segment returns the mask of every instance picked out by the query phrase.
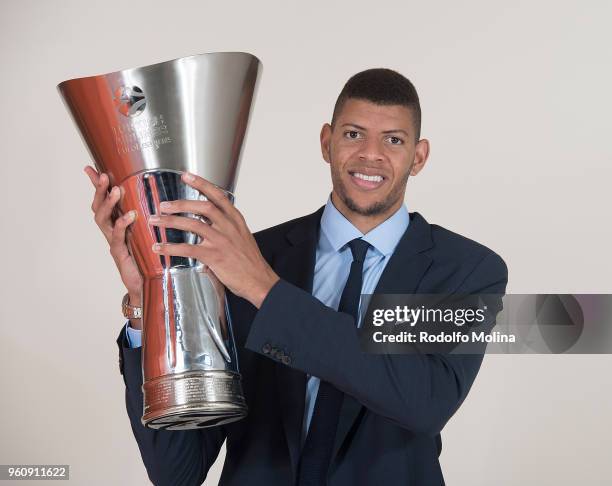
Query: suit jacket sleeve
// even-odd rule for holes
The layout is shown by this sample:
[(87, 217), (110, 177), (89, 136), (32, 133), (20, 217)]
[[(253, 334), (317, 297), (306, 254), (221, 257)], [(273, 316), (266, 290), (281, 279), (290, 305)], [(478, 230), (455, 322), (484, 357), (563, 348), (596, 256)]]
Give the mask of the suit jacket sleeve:
[[(337, 311), (323, 304), (309, 293), (281, 279), (273, 287), (264, 300), (254, 319), (246, 343), (247, 348), (331, 383), (373, 411), (414, 432), (432, 435), (438, 434), (466, 397), (482, 362), (483, 355), (465, 355), (415, 354), (399, 355), (362, 353), (353, 318), (348, 314)], [(457, 290), (457, 293), (505, 294), (507, 280), (507, 267), (498, 255), (492, 252), (481, 259)], [(270, 347), (278, 349), (281, 353), (270, 353)]]
[(204, 430), (174, 431), (155, 430), (143, 426), (140, 420), (143, 412), (143, 395), (141, 387), (143, 382), (141, 363), (141, 348), (129, 348), (125, 333), (125, 325), (117, 340), (120, 356), (120, 370), (123, 375), (125, 386), (125, 402), (133, 434), (137, 442), (149, 479), (156, 485), (199, 485), (203, 483), (209, 469), (214, 462), (225, 439), (226, 432), (223, 426), (212, 427)]

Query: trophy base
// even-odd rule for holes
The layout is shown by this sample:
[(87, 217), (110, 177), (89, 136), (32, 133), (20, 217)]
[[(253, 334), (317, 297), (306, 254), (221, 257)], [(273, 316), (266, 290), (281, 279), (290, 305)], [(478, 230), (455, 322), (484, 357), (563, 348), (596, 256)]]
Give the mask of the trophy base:
[(225, 371), (191, 371), (163, 376), (145, 382), (142, 387), (144, 398), (144, 414), (141, 420), (142, 424), (152, 429), (177, 430), (197, 429), (224, 424), (239, 420), (247, 415), (247, 406), (243, 395), (239, 373)]

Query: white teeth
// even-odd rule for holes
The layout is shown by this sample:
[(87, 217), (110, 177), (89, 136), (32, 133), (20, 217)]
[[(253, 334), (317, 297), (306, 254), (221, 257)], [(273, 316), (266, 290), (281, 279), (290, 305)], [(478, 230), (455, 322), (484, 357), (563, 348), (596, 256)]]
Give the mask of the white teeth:
[(353, 175), (354, 176), (361, 179), (368, 181), (377, 182), (381, 182), (383, 179), (383, 177), (379, 175), (374, 176), (370, 176), (363, 174), (355, 172)]

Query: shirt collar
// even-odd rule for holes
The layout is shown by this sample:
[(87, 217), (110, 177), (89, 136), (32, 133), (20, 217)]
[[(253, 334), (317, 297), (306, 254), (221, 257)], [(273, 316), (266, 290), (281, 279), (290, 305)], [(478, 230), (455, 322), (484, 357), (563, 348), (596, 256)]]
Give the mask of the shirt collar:
[(366, 241), (372, 245), (377, 251), (386, 256), (390, 255), (394, 250), (409, 224), (409, 214), (405, 204), (402, 204), (398, 210), (390, 217), (364, 235), (361, 231), (354, 226), (346, 217), (339, 212), (332, 202), (330, 194), (321, 218), (321, 229), (329, 241), (334, 251), (338, 251), (349, 242), (354, 239), (362, 237)]

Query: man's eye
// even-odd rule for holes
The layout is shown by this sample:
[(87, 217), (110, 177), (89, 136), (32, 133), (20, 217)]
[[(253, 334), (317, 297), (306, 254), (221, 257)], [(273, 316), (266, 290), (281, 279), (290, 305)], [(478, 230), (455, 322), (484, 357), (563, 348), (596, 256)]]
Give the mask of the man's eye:
[(344, 133), (345, 137), (351, 139), (355, 139), (359, 138), (360, 134), (359, 132), (354, 130), (349, 130), (351, 131), (347, 131)]
[(387, 138), (389, 140), (391, 144), (395, 145), (399, 145), (403, 144), (403, 140), (397, 137), (393, 136)]

